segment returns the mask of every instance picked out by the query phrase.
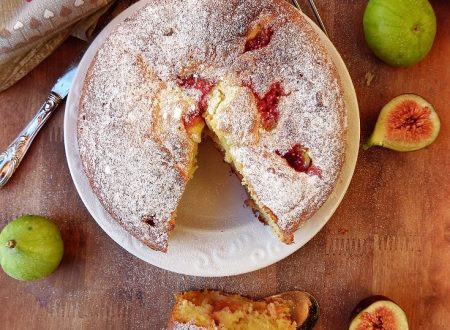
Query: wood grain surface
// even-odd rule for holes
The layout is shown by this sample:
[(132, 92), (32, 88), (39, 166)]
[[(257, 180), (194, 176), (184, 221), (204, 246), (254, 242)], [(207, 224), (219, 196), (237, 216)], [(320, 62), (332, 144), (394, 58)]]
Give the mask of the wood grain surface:
[[(375, 58), (366, 46), (362, 32), (362, 14), (367, 1), (333, 0), (316, 0), (317, 4), (330, 33), (330, 37), (344, 58), (354, 82), (360, 105), (362, 139), (367, 138), (374, 125), (380, 108), (393, 97), (406, 92), (420, 94), (434, 104), (442, 120), (442, 130), (436, 142), (424, 150), (408, 153), (399, 153), (379, 148), (361, 151), (352, 183), (341, 205), (323, 230), (299, 251), (274, 265), (246, 275), (220, 278), (204, 278), (184, 276), (159, 269), (136, 258), (124, 250), (103, 232), (84, 207), (72, 182), (66, 163), (63, 139), (63, 107), (53, 116), (36, 140), (16, 174), (7, 186), (0, 191), (0, 228), (21, 214), (40, 214), (52, 218), (61, 229), (65, 245), (65, 254), (60, 268), (46, 279), (29, 283), (17, 281), (0, 272), (0, 329), (163, 329), (169, 314), (175, 291), (210, 288), (260, 297), (287, 290), (304, 289), (316, 296), (321, 306), (321, 315), (316, 329), (345, 329), (348, 325), (349, 314), (358, 301), (371, 294), (382, 294), (390, 297), (405, 309), (412, 329), (450, 329), (450, 323), (450, 103), (450, 2), (443, 0), (431, 1), (438, 17), (438, 33), (433, 49), (426, 59), (419, 64), (407, 69), (391, 68)], [(63, 46), (20, 82), (0, 95), (0, 149), (4, 149), (39, 107), (55, 80), (84, 47), (83, 42), (70, 38)], [(374, 75), (371, 84), (367, 84), (367, 75)]]

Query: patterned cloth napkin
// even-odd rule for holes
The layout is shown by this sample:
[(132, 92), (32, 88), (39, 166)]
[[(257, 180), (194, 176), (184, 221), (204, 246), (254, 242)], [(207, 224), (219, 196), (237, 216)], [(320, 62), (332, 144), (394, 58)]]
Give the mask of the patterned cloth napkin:
[(91, 36), (102, 15), (108, 12), (108, 20), (115, 16), (120, 12), (136, 1), (128, 0), (83, 0), (0, 0), (0, 91), (9, 87), (29, 72), (61, 44), (70, 35), (86, 40)]

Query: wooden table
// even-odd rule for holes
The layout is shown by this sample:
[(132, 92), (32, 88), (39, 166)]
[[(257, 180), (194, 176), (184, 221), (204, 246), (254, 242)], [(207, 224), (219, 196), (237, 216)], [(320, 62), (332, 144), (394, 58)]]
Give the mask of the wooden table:
[[(361, 151), (352, 183), (341, 205), (323, 230), (301, 249), (283, 261), (258, 271), (240, 276), (220, 278), (203, 278), (184, 276), (159, 269), (136, 258), (124, 250), (103, 232), (84, 207), (72, 182), (66, 163), (63, 139), (63, 109), (59, 109), (39, 136), (13, 179), (0, 193), (0, 228), (20, 214), (40, 214), (52, 218), (61, 229), (65, 245), (65, 255), (60, 268), (46, 279), (30, 283), (18, 282), (0, 272), (0, 329), (162, 329), (167, 319), (176, 291), (191, 289), (218, 289), (259, 297), (286, 290), (305, 289), (316, 296), (321, 306), (321, 316), (316, 329), (344, 329), (347, 325), (350, 312), (359, 300), (371, 294), (385, 294), (403, 306), (409, 318), (411, 329), (450, 329), (450, 132), (450, 3), (445, 0), (432, 1), (438, 18), (438, 34), (432, 51), (424, 61), (408, 69), (391, 68), (377, 60), (366, 46), (362, 32), (362, 17), (365, 1), (320, 1), (316, 2), (334, 42), (344, 59), (353, 78), (360, 104), (362, 139), (367, 138), (383, 105), (397, 94), (412, 92), (422, 95), (435, 105), (442, 122), (442, 130), (436, 142), (427, 149), (409, 153), (399, 153), (379, 148)], [(70, 39), (50, 57), (15, 86), (0, 94), (0, 150), (4, 148), (30, 118), (41, 103), (55, 80), (84, 46), (81, 41)], [(367, 76), (375, 76), (368, 86)]]

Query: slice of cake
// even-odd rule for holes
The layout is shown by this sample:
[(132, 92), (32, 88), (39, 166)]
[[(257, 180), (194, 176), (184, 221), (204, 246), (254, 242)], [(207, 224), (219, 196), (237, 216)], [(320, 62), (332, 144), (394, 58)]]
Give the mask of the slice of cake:
[(256, 301), (237, 295), (232, 295), (223, 293), (216, 291), (189, 291), (184, 293), (180, 293), (176, 295), (176, 302), (172, 311), (168, 326), (168, 330), (203, 329), (213, 330), (220, 329), (234, 329), (259, 330), (263, 329), (272, 330), (295, 330), (298, 326), (293, 318), (291, 302), (280, 298), (270, 298)]

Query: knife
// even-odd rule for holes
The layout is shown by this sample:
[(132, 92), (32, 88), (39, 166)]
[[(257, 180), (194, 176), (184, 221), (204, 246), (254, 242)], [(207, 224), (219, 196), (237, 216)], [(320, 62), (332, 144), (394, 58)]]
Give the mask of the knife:
[[(329, 39), (329, 36), (325, 26), (321, 17), (319, 13), (316, 5), (314, 1), (315, 0), (308, 0), (310, 6), (312, 10), (317, 22), (322, 30)], [(296, 8), (300, 10), (301, 10), (301, 8), (297, 0), (291, 0), (291, 1)]]
[(6, 151), (0, 154), (0, 188), (6, 184), (12, 176), (24, 157), (35, 137), (48, 119), (57, 108), (62, 101), (68, 94), (77, 70), (78, 65), (73, 65), (56, 82), (46, 100), (34, 117), (11, 144), (7, 147)]

